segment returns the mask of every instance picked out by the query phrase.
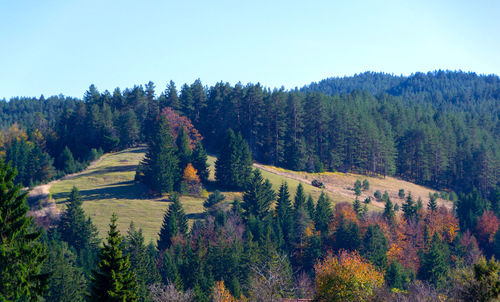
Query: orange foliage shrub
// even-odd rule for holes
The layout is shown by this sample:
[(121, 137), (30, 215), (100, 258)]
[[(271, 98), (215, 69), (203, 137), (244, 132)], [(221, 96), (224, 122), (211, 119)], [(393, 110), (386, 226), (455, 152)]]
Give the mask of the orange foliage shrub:
[(378, 271), (370, 262), (363, 258), (356, 252), (350, 253), (342, 250), (338, 256), (329, 255), (322, 261), (318, 262), (315, 266), (315, 274), (316, 272), (315, 284), (317, 293), (315, 299), (317, 301), (368, 301), (376, 289), (384, 285), (383, 272)]
[(236, 299), (230, 294), (229, 290), (225, 287), (224, 282), (225, 281), (217, 281), (214, 286), (212, 294), (212, 301), (217, 302), (236, 302)]
[(188, 163), (188, 164), (185, 169), (183, 175), (183, 180), (189, 184), (195, 184), (200, 182), (199, 176), (197, 174), (197, 170), (193, 167), (191, 163)]
[(443, 207), (439, 207), (436, 212), (427, 211), (425, 218), (425, 222), (429, 229), (429, 232), (431, 236), (436, 232), (442, 240), (449, 243), (452, 243), (457, 235), (459, 230), (459, 221), (447, 208)]

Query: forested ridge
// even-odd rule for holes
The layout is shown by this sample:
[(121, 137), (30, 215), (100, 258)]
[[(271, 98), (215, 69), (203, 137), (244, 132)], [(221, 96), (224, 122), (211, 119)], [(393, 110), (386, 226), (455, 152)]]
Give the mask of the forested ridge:
[[(19, 98), (2, 102), (1, 157), (10, 164), (0, 164), (0, 300), (43, 299), (52, 301), (279, 301), (283, 298), (307, 298), (316, 301), (393, 301), (425, 299), (429, 301), (489, 301), (500, 296), (500, 263), (492, 257), (500, 257), (500, 192), (498, 171), (500, 166), (500, 81), (498, 76), (479, 76), (471, 73), (441, 71), (403, 76), (374, 73), (329, 79), (294, 90), (264, 88), (261, 84), (233, 85), (221, 82), (207, 88), (200, 80), (177, 87), (172, 81), (162, 90), (153, 83), (101, 92), (92, 84), (81, 100), (62, 97)], [(97, 228), (83, 210), (79, 188), (73, 187), (61, 215), (44, 224), (46, 232), (38, 230), (28, 211), (21, 185), (32, 185), (82, 169), (104, 152), (120, 150), (145, 143), (148, 150), (134, 177), (149, 190), (150, 197), (162, 197), (170, 201), (155, 243), (146, 243), (141, 231), (132, 222), (126, 234), (121, 234), (117, 227), (118, 216), (112, 215), (105, 240), (99, 239)], [(293, 195), (284, 181), (276, 192), (259, 170), (252, 167), (253, 161), (294, 170), (313, 172), (336, 171), (383, 176), (392, 175), (441, 190), (424, 201), (401, 189), (398, 195), (402, 203), (393, 202), (387, 192), (375, 191), (372, 202), (383, 202), (382, 212), (367, 211), (373, 197), (346, 203), (333, 200), (324, 192), (314, 199), (300, 184)], [(190, 224), (178, 195), (205, 196), (204, 211)], [(210, 179), (206, 151), (216, 154), (215, 179)], [(352, 189), (358, 197), (371, 186), (367, 179), (355, 182)], [(451, 208), (438, 205), (438, 197), (453, 201)], [(223, 192), (239, 193), (230, 201)]]
[[(498, 76), (480, 76), (473, 73), (439, 71), (425, 74), (419, 73), (409, 76), (396, 76), (378, 73), (365, 73), (351, 77), (327, 79), (304, 87), (300, 90), (268, 89), (259, 84), (233, 85), (221, 82), (211, 87), (203, 86), (199, 79), (190, 85), (184, 84), (178, 89), (172, 81), (159, 94), (153, 82), (121, 90), (99, 92), (92, 84), (82, 100), (61, 97), (19, 98), (1, 102), (1, 125), (6, 129), (16, 122), (28, 133), (28, 140), (35, 140), (30, 133), (40, 132), (43, 148), (55, 161), (54, 165), (59, 170), (65, 169), (58, 159), (66, 145), (78, 162), (85, 162), (91, 149), (108, 151), (126, 147), (145, 141), (152, 117), (167, 106), (188, 117), (204, 138), (204, 145), (210, 151), (215, 152), (228, 127), (241, 134), (249, 145), (253, 158), (260, 162), (294, 170), (321, 171), (325, 170), (399, 176), (407, 180), (441, 189), (469, 192), (475, 187), (485, 194), (498, 183), (500, 120), (500, 81)], [(9, 153), (9, 142), (5, 142), (4, 149), (16, 167), (19, 155)]]

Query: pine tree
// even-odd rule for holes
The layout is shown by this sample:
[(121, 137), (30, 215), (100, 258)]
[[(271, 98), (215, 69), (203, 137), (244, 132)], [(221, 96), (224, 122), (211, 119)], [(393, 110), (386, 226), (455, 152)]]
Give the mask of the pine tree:
[(155, 126), (154, 132), (151, 139), (148, 144), (148, 149), (145, 158), (139, 167), (137, 173), (138, 179), (143, 181), (149, 188), (158, 193), (165, 193), (172, 192), (174, 189), (180, 182), (179, 160), (177, 156), (177, 149), (173, 141), (173, 137), (170, 133), (169, 127), (165, 117), (161, 117)]
[(417, 212), (417, 206), (413, 200), (413, 198), (411, 194), (411, 192), (409, 192), (406, 200), (402, 205), (402, 209), (406, 220), (410, 220), (416, 218)]
[(171, 80), (167, 86), (167, 87), (164, 93), (164, 101), (166, 101), (162, 104), (159, 104), (163, 107), (162, 108), (166, 107), (170, 107), (177, 111), (182, 109), (181, 106), (177, 93), (177, 90), (174, 82)]
[(357, 217), (361, 217), (362, 206), (360, 201), (359, 201), (358, 197), (356, 197), (354, 202), (353, 203), (353, 208), (354, 212), (359, 216)]
[(279, 190), (277, 199), (276, 212), (277, 224), (280, 228), (282, 233), (283, 233), (284, 245), (290, 244), (291, 240), (293, 224), (293, 217), (291, 201), (287, 183), (283, 182)]
[(437, 233), (434, 233), (431, 245), (428, 251), (423, 255), (420, 269), (419, 270), (418, 277), (423, 280), (428, 281), (435, 286), (438, 286), (443, 280), (448, 270), (448, 265), (445, 248), (442, 242)]
[(41, 273), (42, 265), (46, 258), (45, 246), (42, 245), (39, 240), (41, 233), (34, 224), (32, 218), (27, 216), (28, 208), (26, 201), (26, 197), (27, 193), (21, 193), (21, 186), (13, 183), (16, 173), (10, 166), (0, 161), (0, 300), (5, 301), (37, 301), (43, 295), (47, 288), (47, 275)]
[(48, 257), (43, 266), (44, 267), (43, 271), (50, 275), (49, 282), (49, 289), (47, 294), (44, 298), (48, 301), (57, 301), (61, 302), (68, 301), (85, 301), (85, 295), (87, 286), (82, 268), (78, 266), (76, 256), (65, 242), (56, 240), (49, 240)]
[(58, 165), (57, 168), (67, 174), (73, 173), (76, 172), (76, 163), (74, 159), (73, 155), (68, 147), (66, 146), (63, 151), (59, 156), (57, 161)]
[(427, 206), (428, 210), (432, 211), (430, 212), (435, 212), (437, 209), (437, 203), (436, 199), (437, 199), (435, 195), (431, 194), (429, 194), (429, 202)]
[(306, 209), (309, 215), (309, 217), (314, 217), (315, 215), (315, 207), (313, 198), (311, 194), (308, 194), (308, 197), (306, 203)]
[[(306, 197), (304, 191), (304, 189), (302, 183), (298, 183), (300, 184), (298, 185), (294, 199), (294, 210), (297, 211), (302, 207), (304, 206), (306, 201)], [(309, 217), (312, 218), (314, 217)]]
[(270, 207), (275, 198), (275, 193), (272, 188), (272, 186), (268, 179), (264, 180), (261, 173), (259, 169), (255, 169), (246, 190), (243, 195), (243, 202), (242, 206), (245, 211), (247, 218), (251, 215), (261, 220), (267, 215)]
[(393, 205), (390, 199), (387, 199), (385, 203), (383, 215), (386, 220), (390, 222), (392, 222), (394, 221), (395, 213)]
[(191, 162), (191, 158), (192, 152), (189, 145), (189, 139), (186, 132), (185, 127), (181, 127), (177, 136), (176, 142), (177, 150), (177, 156), (179, 160), (179, 171), (184, 171), (185, 167), (186, 169), (187, 164)]
[(242, 137), (241, 134), (235, 135), (233, 131), (230, 128), (227, 132), (220, 150), (218, 159), (215, 164), (215, 177), (217, 181), (221, 186), (238, 189), (244, 189), (251, 176), (252, 162), (251, 155), (247, 144)]
[(66, 210), (62, 214), (58, 226), (58, 230), (61, 235), (61, 239), (66, 242), (79, 253), (85, 249), (89, 249), (94, 255), (97, 251), (99, 243), (97, 236), (97, 229), (90, 220), (86, 218), (82, 205), (81, 197), (77, 188), (73, 187), (67, 202)]
[(238, 171), (237, 176), (237, 184), (239, 188), (244, 188), (249, 181), (252, 176), (252, 167), (253, 163), (251, 153), (248, 145), (246, 141), (242, 137), (241, 133), (237, 133), (236, 140), (238, 159), (236, 166)]
[(380, 268), (384, 268), (387, 264), (387, 256), (388, 246), (387, 241), (379, 225), (369, 225), (363, 239), (362, 255), (366, 257), (371, 262)]
[(169, 207), (164, 216), (162, 226), (159, 234), (159, 238), (157, 242), (157, 248), (159, 251), (163, 251), (171, 246), (173, 237), (180, 234), (186, 236), (188, 229), (187, 219), (183, 208), (176, 193), (171, 196), (172, 203)]
[(345, 219), (341, 219), (340, 223), (335, 231), (334, 236), (335, 239), (334, 246), (336, 250), (344, 249), (349, 251), (353, 251), (359, 249), (361, 243), (359, 227), (357, 223), (350, 221), (346, 221)]
[(93, 271), (93, 275), (91, 279), (89, 301), (114, 301), (118, 302), (133, 301), (137, 301), (138, 288), (136, 282), (136, 277), (131, 268), (129, 257), (122, 254), (122, 238), (116, 224), (117, 220), (116, 214), (113, 214), (107, 238), (107, 242), (105, 242), (100, 254), (100, 259), (97, 270)]
[(215, 214), (216, 210), (214, 212), (214, 206), (218, 204), (223, 201), (226, 197), (218, 190), (217, 190), (213, 192), (215, 193), (210, 194), (207, 200), (204, 201), (203, 205), (206, 211), (211, 214)]
[(332, 217), (332, 211), (330, 205), (330, 200), (328, 196), (322, 192), (317, 202), (315, 211), (314, 220), (316, 230), (320, 231), (324, 239), (328, 234), (328, 226)]
[(198, 174), (202, 183), (206, 183), (208, 181), (209, 173), (209, 166), (207, 163), (207, 154), (201, 143), (199, 141), (192, 152), (191, 161), (194, 167), (198, 172)]
[(155, 260), (148, 253), (147, 248), (144, 243), (144, 238), (142, 233), (142, 229), (136, 229), (134, 223), (131, 222), (124, 241), (125, 245), (124, 252), (130, 258), (131, 268), (135, 273), (137, 280), (139, 301), (149, 301), (150, 293), (148, 286), (153, 283), (159, 281), (159, 274), (156, 267)]
[(282, 183), (279, 190), (278, 195), (276, 207), (276, 212), (278, 219), (282, 222), (283, 222), (290, 216), (291, 208), (291, 204), (290, 195), (288, 190), (288, 186), (286, 182), (282, 182)]

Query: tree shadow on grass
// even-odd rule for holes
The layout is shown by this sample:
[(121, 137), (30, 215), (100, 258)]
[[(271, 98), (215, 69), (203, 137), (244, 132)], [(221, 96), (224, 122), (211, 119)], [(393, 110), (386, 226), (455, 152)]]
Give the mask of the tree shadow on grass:
[(81, 176), (89, 176), (100, 175), (104, 176), (104, 174), (114, 173), (121, 172), (129, 172), (134, 171), (137, 169), (137, 165), (120, 165), (118, 166), (113, 166), (102, 168), (97, 169), (99, 170), (91, 170), (87, 172), (82, 173)]
[[(87, 201), (116, 198), (117, 199), (144, 199), (150, 197), (147, 188), (143, 185), (139, 183), (132, 181), (128, 181), (124, 182), (121, 182), (105, 187), (87, 190), (80, 190), (80, 194), (83, 202)], [(63, 193), (59, 193), (51, 195), (55, 200), (64, 198), (65, 199), (69, 196), (69, 192), (65, 192)], [(65, 201), (61, 203), (65, 203)]]

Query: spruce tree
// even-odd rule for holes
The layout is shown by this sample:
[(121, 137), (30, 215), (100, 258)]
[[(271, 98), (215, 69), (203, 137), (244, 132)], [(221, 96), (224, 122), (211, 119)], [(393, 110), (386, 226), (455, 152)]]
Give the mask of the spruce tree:
[(308, 197), (306, 203), (306, 209), (308, 213), (311, 218), (315, 216), (315, 207), (313, 198), (311, 194), (308, 194)]
[(330, 200), (328, 196), (323, 192), (322, 192), (317, 202), (315, 211), (314, 220), (316, 230), (320, 231), (323, 238), (327, 237), (328, 231), (328, 226), (332, 217), (332, 211), (330, 205)]
[(150, 292), (147, 286), (159, 281), (159, 276), (154, 259), (148, 253), (147, 248), (144, 243), (144, 238), (142, 233), (142, 229), (136, 229), (134, 223), (131, 222), (124, 241), (125, 245), (124, 251), (130, 260), (132, 270), (135, 272), (137, 280), (139, 301), (150, 301)]
[(387, 264), (387, 258), (386, 254), (388, 250), (388, 244), (386, 239), (379, 225), (369, 225), (363, 239), (362, 254), (364, 256), (374, 264), (380, 268), (384, 268)]
[(116, 224), (117, 220), (116, 214), (113, 214), (111, 219), (110, 228), (108, 232), (107, 240), (104, 245), (99, 256), (100, 260), (97, 266), (97, 270), (93, 271), (93, 275), (91, 279), (89, 301), (114, 301), (118, 302), (133, 301), (137, 301), (138, 288), (136, 282), (136, 277), (131, 268), (129, 257), (123, 255), (122, 248), (122, 238)]
[(198, 172), (198, 174), (202, 183), (206, 183), (208, 181), (209, 175), (209, 166), (207, 163), (207, 154), (201, 143), (202, 142), (198, 142), (194, 149), (192, 153), (191, 160), (193, 166)]
[(215, 176), (216, 180), (221, 186), (228, 187), (237, 187), (236, 178), (237, 172), (238, 152), (237, 147), (236, 137), (232, 129), (228, 129), (224, 138), (223, 142), (219, 151), (218, 157), (215, 163)]
[(49, 282), (49, 289), (44, 298), (48, 301), (56, 301), (60, 302), (69, 301), (85, 301), (87, 285), (82, 268), (78, 266), (76, 256), (65, 242), (54, 239), (49, 241), (48, 257), (43, 266), (45, 272), (50, 275)]
[(82, 205), (82, 201), (78, 190), (74, 185), (68, 199), (66, 209), (62, 214), (58, 226), (58, 230), (63, 241), (67, 242), (69, 246), (73, 247), (78, 253), (85, 249), (89, 249), (94, 252), (96, 252), (98, 248), (99, 242), (97, 238), (97, 228), (92, 224), (91, 220), (86, 218)]
[(413, 198), (411, 194), (411, 192), (409, 192), (406, 200), (405, 201), (402, 205), (402, 209), (406, 220), (410, 220), (416, 218), (417, 212), (417, 206), (413, 200)]
[(385, 203), (383, 215), (385, 219), (389, 221), (389, 222), (393, 222), (395, 215), (395, 213), (393, 205), (390, 199), (387, 199)]
[(245, 211), (247, 218), (251, 215), (261, 220), (267, 215), (270, 207), (275, 198), (275, 193), (272, 188), (272, 186), (268, 179), (264, 180), (261, 173), (259, 169), (255, 169), (246, 190), (243, 195), (243, 202), (242, 206)]
[(188, 230), (187, 217), (176, 193), (171, 196), (172, 203), (169, 207), (164, 216), (162, 226), (159, 234), (159, 238), (157, 242), (157, 247), (158, 251), (163, 251), (167, 249), (171, 246), (173, 237), (179, 234), (186, 235)]
[(41, 273), (42, 265), (46, 258), (46, 250), (39, 240), (42, 233), (34, 224), (32, 218), (27, 216), (28, 208), (26, 201), (27, 192), (22, 194), (20, 185), (15, 186), (13, 182), (17, 172), (7, 165), (0, 161), (0, 301), (38, 301), (47, 289), (47, 275)]
[[(302, 207), (303, 207), (306, 201), (306, 197), (304, 191), (304, 189), (302, 183), (298, 183), (300, 184), (298, 185), (294, 199), (294, 210), (297, 211)], [(314, 217), (309, 217), (312, 218)]]
[(236, 137), (236, 141), (238, 153), (238, 160), (236, 166), (238, 171), (236, 181), (239, 188), (244, 188), (249, 181), (252, 176), (252, 167), (253, 163), (251, 153), (248, 145), (246, 141), (245, 141), (242, 136), (240, 132)]
[(165, 193), (172, 192), (174, 189), (180, 182), (179, 160), (177, 156), (177, 149), (174, 143), (166, 119), (162, 116), (155, 126), (154, 132), (148, 144), (148, 150), (144, 159), (137, 172), (138, 179), (143, 181), (152, 191), (159, 193)]
[(361, 217), (362, 206), (360, 201), (359, 201), (358, 197), (356, 197), (354, 202), (353, 203), (353, 209), (355, 213), (356, 213), (358, 217)]
[(293, 227), (293, 221), (292, 208), (290, 196), (287, 183), (283, 182), (279, 190), (277, 199), (276, 212), (277, 224), (280, 228), (284, 238), (285, 244), (286, 245), (290, 243), (291, 235), (291, 231)]
[(418, 277), (422, 280), (428, 281), (435, 286), (437, 286), (443, 281), (446, 276), (447, 271), (449, 266), (447, 260), (445, 247), (442, 242), (437, 233), (434, 233), (431, 245), (429, 249), (422, 257), (421, 266), (418, 273)]
[(288, 186), (286, 182), (282, 182), (282, 183), (279, 190), (278, 195), (276, 207), (276, 212), (278, 219), (282, 222), (284, 222), (290, 214), (291, 208), (291, 204), (290, 195), (288, 190)]
[(57, 168), (67, 174), (73, 173), (77, 170), (75, 161), (72, 153), (70, 149), (66, 146), (63, 151), (59, 156), (57, 161), (58, 165), (58, 167)]
[(229, 129), (226, 134), (219, 152), (219, 156), (215, 164), (215, 178), (220, 185), (225, 187), (237, 189), (244, 189), (251, 176), (252, 164), (251, 154), (249, 150), (248, 145), (241, 135), (242, 134), (235, 135), (233, 131)]
[(179, 100), (176, 87), (174, 81), (171, 80), (167, 86), (167, 87), (164, 93), (164, 101), (166, 101), (162, 104), (159, 104), (163, 107), (170, 107), (177, 111), (181, 110), (182, 108), (181, 104)]
[(431, 212), (435, 212), (437, 209), (437, 203), (436, 199), (437, 199), (435, 195), (431, 194), (429, 194), (429, 202), (427, 206), (427, 209), (431, 211)]
[(187, 164), (191, 162), (191, 158), (192, 152), (189, 145), (189, 139), (185, 129), (185, 127), (181, 127), (178, 134), (177, 135), (176, 143), (177, 149), (177, 156), (179, 160), (179, 171), (184, 171), (185, 167), (186, 169)]

